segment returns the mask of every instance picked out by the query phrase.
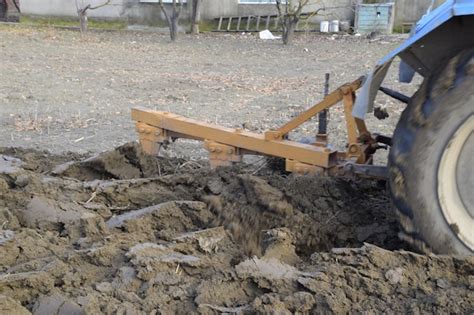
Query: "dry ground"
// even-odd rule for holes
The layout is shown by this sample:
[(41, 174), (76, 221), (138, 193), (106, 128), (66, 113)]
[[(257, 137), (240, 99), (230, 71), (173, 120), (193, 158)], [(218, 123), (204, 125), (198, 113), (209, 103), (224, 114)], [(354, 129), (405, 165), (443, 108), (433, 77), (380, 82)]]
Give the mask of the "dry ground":
[[(79, 152), (100, 152), (136, 138), (130, 117), (130, 107), (141, 106), (174, 112), (198, 119), (237, 128), (243, 124), (250, 129), (262, 129), (280, 125), (322, 97), (324, 74), (328, 71), (332, 76), (331, 87), (336, 87), (368, 72), (379, 58), (399, 44), (400, 37), (380, 38), (374, 41), (348, 36), (327, 37), (314, 34), (302, 34), (292, 46), (285, 47), (278, 41), (263, 41), (250, 34), (183, 36), (173, 45), (165, 34), (125, 32), (92, 32), (83, 38), (76, 32), (44, 28), (38, 29), (0, 25), (0, 41), (2, 56), (0, 67), (0, 146), (20, 146), (44, 149), (54, 152), (72, 151)], [(377, 104), (389, 107), (392, 117), (384, 121), (370, 120), (370, 125), (379, 131), (390, 134), (403, 106), (384, 97), (380, 97)], [(341, 109), (331, 111), (331, 141), (340, 147), (345, 143)], [(177, 155), (202, 156), (196, 144), (175, 149)], [(396, 82), (396, 71), (392, 71), (386, 84), (412, 94), (414, 87), (402, 86)], [(314, 135), (316, 123), (309, 123), (299, 130), (299, 135)]]
[[(136, 138), (129, 108), (137, 105), (164, 110), (233, 127), (244, 126), (257, 130), (279, 125), (321, 98), (324, 72), (331, 72), (333, 87), (355, 79), (370, 69), (377, 59), (400, 43), (400, 38), (390, 37), (371, 41), (347, 36), (325, 37), (309, 34), (299, 36), (295, 44), (285, 48), (278, 42), (264, 42), (251, 35), (220, 35), (184, 36), (172, 45), (166, 35), (128, 32), (93, 32), (84, 37), (73, 31), (0, 26), (0, 314), (205, 314), (235, 314), (474, 313), (474, 258), (414, 254), (397, 236), (398, 225), (384, 181), (287, 175), (268, 169), (260, 162), (210, 170), (203, 161), (189, 161), (204, 156), (198, 145), (188, 142), (164, 152), (175, 157), (149, 157), (134, 143), (123, 144)], [(387, 107), (393, 116), (384, 122), (369, 118), (369, 126), (389, 135), (403, 107), (383, 96), (376, 103)], [(332, 142), (340, 148), (345, 143), (341, 109), (331, 109), (330, 124)], [(399, 86), (395, 71), (391, 72), (386, 84), (411, 94), (417, 86)], [(311, 121), (294, 136), (314, 135), (316, 124)]]

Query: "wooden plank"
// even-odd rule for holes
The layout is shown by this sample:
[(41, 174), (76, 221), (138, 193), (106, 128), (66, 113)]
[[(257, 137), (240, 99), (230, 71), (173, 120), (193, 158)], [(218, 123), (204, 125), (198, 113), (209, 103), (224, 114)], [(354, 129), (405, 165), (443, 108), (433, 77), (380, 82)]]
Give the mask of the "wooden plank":
[(267, 29), (269, 29), (271, 16), (269, 16), (271, 15), (267, 16), (265, 29), (269, 30)]
[(259, 31), (260, 21), (261, 17), (259, 16), (257, 16), (256, 29), (256, 31)]
[(221, 30), (223, 19), (222, 15), (219, 19), (218, 28), (217, 30), (220, 31), (221, 31)]
[(238, 18), (237, 27), (237, 29), (235, 30), (240, 31), (241, 22), (242, 18), (240, 15)]
[(232, 21), (232, 17), (229, 17), (229, 21), (227, 27), (227, 31), (230, 31)]

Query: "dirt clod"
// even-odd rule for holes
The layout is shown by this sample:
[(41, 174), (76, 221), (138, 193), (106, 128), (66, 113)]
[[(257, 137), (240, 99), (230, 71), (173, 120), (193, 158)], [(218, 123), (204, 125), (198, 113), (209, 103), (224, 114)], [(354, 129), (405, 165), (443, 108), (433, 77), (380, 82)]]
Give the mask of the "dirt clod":
[(372, 181), (334, 178), (286, 176), (263, 168), (256, 173), (243, 166), (211, 170), (203, 165), (191, 167), (182, 160), (146, 157), (134, 143), (89, 158), (67, 161), (66, 157), (51, 157), (49, 165), (35, 166), (32, 160), (45, 158), (45, 152), (23, 151), (1, 157), (4, 165), (0, 173), (0, 295), (0, 312), (25, 314), (29, 311), (36, 314), (163, 313), (239, 314), (268, 313), (288, 314), (303, 313), (393, 312), (398, 313), (443, 312), (472, 313), (474, 261), (472, 257), (425, 256), (407, 251), (410, 247), (397, 238), (398, 227), (384, 186)]

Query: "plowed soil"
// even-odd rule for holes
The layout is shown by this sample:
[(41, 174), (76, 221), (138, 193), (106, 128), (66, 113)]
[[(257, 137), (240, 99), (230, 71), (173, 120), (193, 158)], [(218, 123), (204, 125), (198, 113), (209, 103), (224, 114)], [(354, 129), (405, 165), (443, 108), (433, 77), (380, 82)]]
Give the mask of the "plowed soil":
[[(331, 73), (331, 89), (364, 75), (378, 60), (402, 41), (397, 35), (370, 39), (345, 35), (323, 36), (303, 33), (287, 48), (278, 41), (263, 41), (250, 34), (226, 34), (182, 35), (173, 45), (166, 34), (130, 32), (91, 32), (81, 37), (78, 32), (46, 28), (0, 25), (0, 148), (0, 205), (0, 314), (234, 314), (461, 313), (474, 314), (474, 258), (416, 254), (397, 237), (398, 227), (384, 182), (355, 179), (292, 176), (267, 169), (262, 159), (230, 168), (211, 170), (199, 159), (206, 156), (198, 143), (172, 145), (157, 159), (144, 155), (133, 142), (137, 137), (130, 116), (130, 107), (140, 106), (173, 112), (212, 123), (258, 131), (279, 126), (322, 99), (324, 73)], [(386, 108), (391, 116), (383, 122), (368, 116), (367, 123), (372, 131), (390, 136), (404, 105), (380, 94), (375, 104)], [(343, 111), (340, 106), (330, 110), (329, 127), (331, 146), (343, 148), (346, 142)], [(395, 66), (383, 84), (411, 96), (421, 78), (412, 85), (399, 84)], [(314, 136), (318, 123), (313, 119), (291, 135), (295, 139)], [(376, 157), (378, 162), (385, 162), (382, 154)]]
[(24, 149), (1, 149), (0, 154), (0, 266), (0, 314), (185, 314), (195, 313), (206, 314), (412, 313), (472, 313), (474, 297), (474, 257), (425, 256), (414, 253), (397, 238), (398, 229), (384, 183), (371, 181), (287, 175), (249, 165), (211, 170), (203, 163), (174, 159), (152, 158), (145, 155), (132, 143), (92, 157), (73, 154), (59, 155)]

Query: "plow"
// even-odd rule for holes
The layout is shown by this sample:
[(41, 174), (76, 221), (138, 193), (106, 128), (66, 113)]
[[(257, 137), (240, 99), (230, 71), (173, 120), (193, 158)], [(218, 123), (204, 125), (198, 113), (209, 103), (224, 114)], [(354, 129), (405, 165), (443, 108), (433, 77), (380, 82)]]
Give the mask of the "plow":
[[(371, 134), (363, 120), (353, 117), (352, 112), (355, 100), (356, 91), (361, 87), (362, 77), (353, 82), (341, 86), (322, 100), (279, 128), (261, 133), (250, 132), (242, 128), (233, 129), (205, 123), (166, 112), (136, 108), (132, 110), (132, 117), (136, 122), (136, 127), (141, 145), (145, 152), (151, 155), (158, 155), (161, 146), (177, 139), (189, 139), (202, 141), (204, 148), (209, 152), (210, 167), (230, 166), (234, 163), (241, 162), (243, 155), (262, 155), (284, 159), (286, 171), (303, 175), (333, 175), (342, 176), (350, 173), (383, 178), (387, 176), (386, 167), (377, 166), (373, 165), (373, 155), (377, 149), (386, 148), (386, 143), (391, 139)], [(347, 151), (337, 151), (328, 146), (328, 136), (325, 132), (317, 134), (311, 143), (304, 143), (288, 140), (291, 132), (306, 122), (321, 114), (342, 101), (347, 131)]]
[[(361, 176), (386, 179), (389, 184), (393, 201), (396, 207), (401, 229), (400, 236), (421, 251), (445, 254), (474, 254), (474, 199), (472, 195), (474, 184), (474, 173), (471, 160), (474, 155), (474, 42), (471, 32), (474, 27), (474, 4), (468, 0), (450, 0), (422, 18), (416, 26), (416, 30), (410, 38), (380, 61), (372, 72), (327, 94), (322, 101), (309, 108), (279, 128), (258, 133), (240, 128), (229, 128), (209, 124), (167, 112), (138, 108), (132, 109), (132, 118), (135, 122), (142, 150), (151, 155), (158, 155), (161, 147), (177, 139), (189, 139), (201, 141), (208, 152), (211, 167), (229, 166), (242, 161), (243, 155), (261, 155), (284, 159), (286, 171), (300, 175), (337, 176)], [(372, 111), (374, 101), (379, 90), (407, 105), (392, 136), (379, 135), (368, 130), (365, 121), (366, 113)], [(339, 103), (343, 104), (347, 138), (346, 150), (336, 151), (328, 144), (329, 136), (326, 131), (326, 111)], [(401, 57), (400, 82), (410, 83), (416, 73), (424, 77), (424, 82), (413, 96), (409, 97), (381, 86), (395, 57)], [(319, 115), (319, 131), (308, 144), (290, 140), (289, 134), (303, 124)], [(378, 149), (390, 149), (387, 165), (373, 165), (373, 155)]]

